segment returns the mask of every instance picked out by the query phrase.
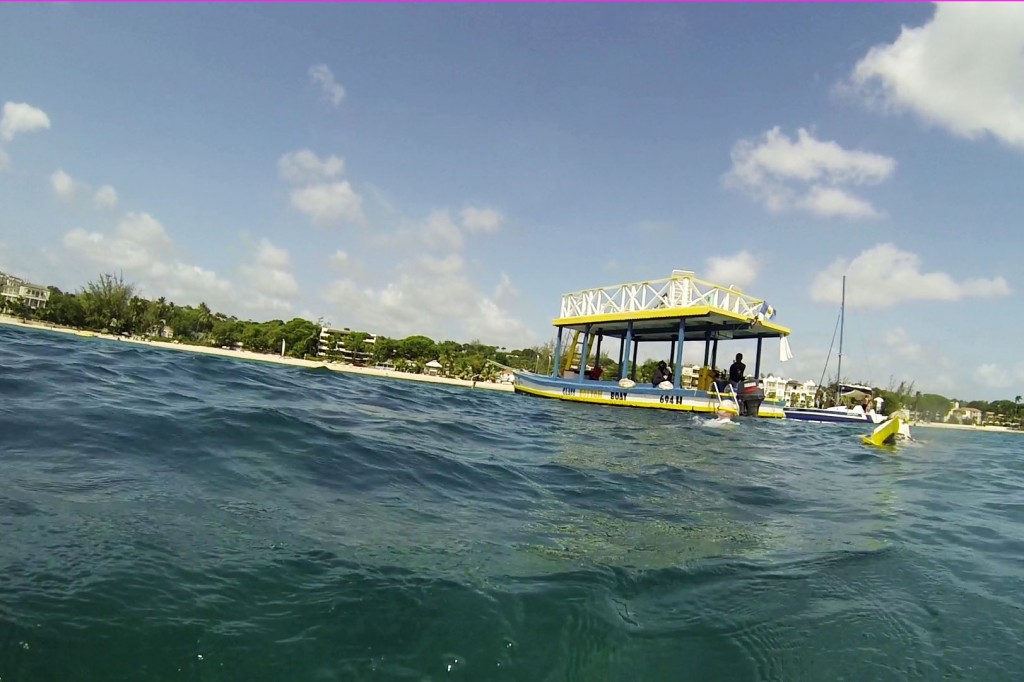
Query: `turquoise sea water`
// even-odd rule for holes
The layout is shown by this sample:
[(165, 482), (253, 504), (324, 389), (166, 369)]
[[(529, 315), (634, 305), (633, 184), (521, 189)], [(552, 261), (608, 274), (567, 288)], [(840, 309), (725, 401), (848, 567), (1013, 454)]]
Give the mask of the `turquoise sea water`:
[(157, 680), (1021, 680), (1024, 669), (1024, 436), (917, 430), (918, 441), (891, 453), (859, 445), (859, 428), (758, 420), (715, 429), (688, 415), (568, 404), (515, 395), (260, 364), (0, 326), (0, 681)]

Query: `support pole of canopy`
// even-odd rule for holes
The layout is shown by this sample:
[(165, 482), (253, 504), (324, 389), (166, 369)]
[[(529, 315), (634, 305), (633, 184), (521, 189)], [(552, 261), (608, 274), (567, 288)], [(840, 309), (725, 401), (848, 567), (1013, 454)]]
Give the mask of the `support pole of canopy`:
[(717, 367), (718, 338), (716, 337), (713, 341), (711, 363), (711, 367)]
[(633, 344), (632, 354), (632, 358), (630, 372), (630, 376), (631, 380), (636, 381), (636, 374), (637, 358), (639, 345), (638, 341)]
[(587, 325), (584, 335), (582, 346), (580, 352), (580, 357), (579, 361), (577, 382), (581, 383), (584, 381), (586, 373), (586, 365), (589, 354), (589, 344), (591, 333), (591, 329), (592, 325)]
[(624, 338), (622, 348), (620, 352), (620, 380), (629, 377), (629, 365), (628, 360), (630, 356), (629, 354), (631, 349), (633, 324), (630, 320), (627, 324), (626, 334)]
[(703, 366), (708, 366), (710, 353), (710, 339), (711, 337), (710, 332), (705, 332), (705, 350), (704, 357)]
[(556, 341), (554, 351), (554, 359), (551, 377), (555, 377), (559, 376), (559, 372), (561, 356), (561, 350), (563, 334), (563, 328), (558, 326)]
[(678, 343), (674, 349), (674, 362), (673, 385), (676, 389), (681, 388), (682, 366), (683, 348), (685, 336), (685, 318), (680, 318), (679, 322)]
[(618, 358), (618, 368), (620, 376), (619, 379), (623, 378), (622, 372), (623, 364), (624, 354), (626, 343), (626, 339), (625, 335), (620, 338), (620, 346)]
[(754, 378), (759, 381), (761, 375), (760, 371), (762, 354), (762, 346), (763, 338), (758, 336), (757, 342), (757, 346), (755, 366), (755, 373)]
[(601, 344), (603, 336), (598, 332), (596, 335), (597, 338), (595, 354), (595, 359), (594, 366), (599, 366), (600, 362)]

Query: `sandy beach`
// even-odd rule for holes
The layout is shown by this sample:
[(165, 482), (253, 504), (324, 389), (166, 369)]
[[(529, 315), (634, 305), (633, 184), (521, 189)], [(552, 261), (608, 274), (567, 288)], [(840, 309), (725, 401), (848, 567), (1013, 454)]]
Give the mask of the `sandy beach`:
[(324, 368), (334, 371), (380, 377), (451, 385), (467, 388), (506, 392), (514, 392), (512, 384), (483, 381), (473, 381), (429, 375), (365, 367), (333, 362), (286, 357), (274, 354), (257, 353), (243, 350), (239, 351), (207, 346), (199, 346), (170, 341), (156, 341), (91, 332), (39, 323), (25, 322), (6, 315), (0, 315), (0, 324), (61, 333), (83, 337), (104, 339), (165, 349), (277, 364), (311, 368)]
[(946, 423), (924, 422), (917, 422), (910, 425), (915, 428), (929, 428), (983, 432), (985, 431), (990, 432), (1007, 433), (1024, 434), (1024, 431), (1009, 428), (1001, 426), (981, 426)]

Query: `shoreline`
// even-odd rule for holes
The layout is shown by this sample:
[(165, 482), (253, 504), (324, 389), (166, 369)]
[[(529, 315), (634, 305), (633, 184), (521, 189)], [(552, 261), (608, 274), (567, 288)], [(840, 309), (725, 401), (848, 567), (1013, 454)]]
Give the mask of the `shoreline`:
[(1002, 426), (995, 426), (973, 425), (933, 422), (916, 422), (909, 424), (915, 428), (931, 428), (952, 430), (983, 431), (999, 433), (1009, 433), (1024, 434), (1024, 431), (1017, 429), (1012, 429)]
[(164, 341), (153, 341), (87, 331), (53, 325), (26, 322), (4, 315), (0, 315), (0, 324), (38, 330), (55, 332), (85, 338), (97, 338), (163, 349), (284, 365), (309, 368), (324, 368), (332, 371), (385, 378), (443, 384), (467, 388), (503, 392), (514, 392), (512, 384), (467, 380), (358, 366), (319, 360), (310, 360), (242, 350), (237, 351), (214, 347)]

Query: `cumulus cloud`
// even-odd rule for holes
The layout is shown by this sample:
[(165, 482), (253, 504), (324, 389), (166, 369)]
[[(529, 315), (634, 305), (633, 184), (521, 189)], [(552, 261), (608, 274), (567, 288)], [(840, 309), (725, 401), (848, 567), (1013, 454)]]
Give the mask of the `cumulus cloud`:
[(350, 261), (350, 257), (345, 251), (338, 249), (329, 258), (329, 263), (333, 266), (339, 269), (343, 269)]
[(428, 217), (421, 230), (421, 237), (426, 247), (446, 251), (462, 251), (464, 244), (463, 235), (447, 210), (438, 210), (431, 213)]
[(69, 231), (63, 238), (63, 246), (74, 255), (92, 263), (123, 271), (129, 276), (137, 280), (144, 294), (164, 296), (183, 304), (206, 301), (211, 305), (231, 305), (234, 301), (233, 289), (230, 283), (212, 271), (199, 266), (183, 263), (171, 257), (174, 247), (162, 224), (147, 212), (127, 213), (111, 233), (91, 232), (78, 228)]
[(6, 102), (3, 107), (3, 112), (0, 118), (0, 139), (10, 141), (18, 134), (32, 132), (45, 129), (49, 129), (51, 124), (48, 115), (42, 110), (23, 103)]
[(1019, 386), (1024, 380), (1024, 365), (1019, 364), (1013, 367), (991, 363), (979, 365), (973, 372), (973, 378), (979, 384), (989, 388), (1004, 389), (1014, 386)]
[(869, 152), (845, 149), (833, 141), (820, 141), (805, 129), (798, 129), (796, 139), (789, 138), (776, 127), (764, 133), (760, 140), (739, 140), (731, 151), (732, 167), (723, 179), (726, 186), (742, 191), (760, 202), (771, 211), (802, 210), (824, 217), (843, 217), (852, 219), (876, 217), (880, 214), (869, 202), (852, 194), (845, 186), (859, 186), (879, 183), (890, 177), (895, 169), (895, 161), (889, 157)]
[(265, 297), (257, 300), (256, 307), (262, 308), (281, 309), (287, 306), (286, 299), (290, 299), (298, 295), (300, 289), (290, 269), (290, 257), (285, 249), (276, 246), (264, 237), (259, 243), (253, 264), (240, 266), (240, 271), (253, 289)]
[(969, 298), (991, 298), (1009, 295), (1010, 287), (1003, 277), (969, 279), (958, 281), (948, 274), (941, 272), (921, 273), (921, 259), (915, 254), (900, 250), (891, 243), (883, 243), (866, 250), (852, 260), (838, 259), (814, 277), (810, 293), (813, 300), (838, 304), (841, 299), (841, 282), (843, 274), (847, 276), (846, 302), (848, 306), (868, 309), (889, 307), (908, 301), (918, 300), (953, 301)]
[(462, 225), (465, 230), (470, 233), (493, 233), (498, 231), (501, 227), (504, 221), (502, 214), (495, 209), (485, 208), (465, 207), (461, 213)]
[(309, 76), (311, 81), (320, 86), (323, 95), (334, 107), (338, 107), (345, 95), (345, 91), (342, 85), (336, 82), (334, 75), (330, 68), (324, 64), (318, 64), (309, 68)]
[(931, 20), (922, 26), (914, 28), (903, 27), (899, 36), (893, 43), (873, 47), (855, 66), (848, 82), (840, 86), (840, 90), (851, 90), (870, 104), (895, 112), (910, 111), (927, 121), (962, 137), (973, 138), (988, 134), (1014, 147), (1024, 148), (1024, 3), (939, 3)]
[(50, 176), (51, 185), (58, 198), (62, 201), (69, 201), (73, 200), (79, 188), (79, 184), (69, 175), (60, 168)]
[(758, 274), (759, 264), (758, 259), (747, 251), (741, 251), (733, 256), (709, 257), (706, 261), (706, 279), (718, 284), (733, 285), (743, 288), (752, 284)]
[(65, 234), (63, 242), (68, 249), (97, 263), (131, 271), (138, 271), (151, 267), (171, 250), (171, 242), (160, 222), (147, 213), (129, 213), (120, 221), (111, 235), (95, 232), (88, 232), (79, 227)]
[(882, 338), (882, 345), (886, 350), (888, 356), (898, 358), (910, 362), (916, 361), (922, 358), (923, 354), (922, 347), (919, 343), (913, 341), (908, 332), (902, 327), (898, 326), (885, 331)]
[(379, 287), (361, 285), (351, 278), (339, 279), (329, 284), (323, 299), (343, 313), (335, 318), (345, 320), (344, 325), (396, 337), (403, 337), (413, 334), (425, 334), (437, 339), (451, 338), (453, 332), (467, 338), (479, 338), (485, 342), (500, 345), (522, 347), (536, 343), (536, 336), (495, 299), (513, 288), (504, 276), (498, 285), (493, 298), (480, 294), (467, 275), (464, 260), (460, 254), (453, 253), (443, 256), (422, 254), (399, 264), (391, 281)]
[(118, 201), (118, 197), (115, 189), (109, 185), (104, 185), (95, 192), (93, 199), (93, 203), (97, 208), (106, 209), (113, 209), (117, 207)]
[(301, 212), (307, 214), (315, 225), (325, 227), (348, 223), (363, 223), (362, 197), (353, 189), (347, 180), (342, 182), (324, 183), (296, 189), (290, 193), (292, 206)]
[(278, 167), (281, 178), (289, 183), (313, 183), (331, 180), (340, 175), (344, 170), (344, 160), (337, 156), (332, 155), (320, 160), (315, 153), (308, 149), (303, 149), (298, 151), (284, 154), (278, 162)]

